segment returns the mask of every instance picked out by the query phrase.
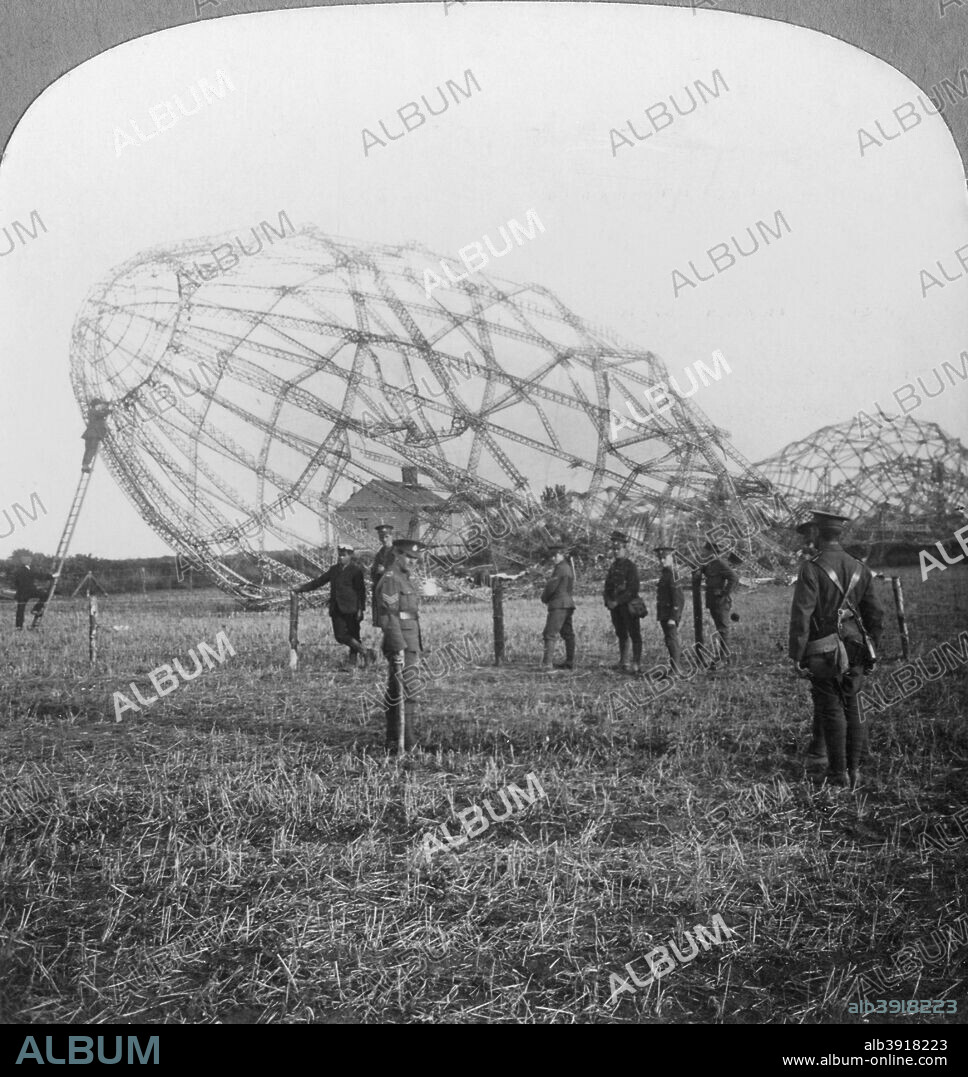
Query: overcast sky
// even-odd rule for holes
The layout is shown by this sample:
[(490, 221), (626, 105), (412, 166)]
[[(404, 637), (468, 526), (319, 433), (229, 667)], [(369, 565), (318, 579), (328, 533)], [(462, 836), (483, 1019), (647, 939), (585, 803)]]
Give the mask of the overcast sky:
[[(69, 382), (70, 329), (86, 295), (112, 268), (144, 249), (251, 226), (285, 211), (296, 227), (311, 223), (328, 233), (381, 243), (419, 241), (446, 256), (534, 209), (546, 230), (491, 266), (499, 276), (546, 285), (582, 317), (662, 356), (674, 374), (720, 350), (733, 372), (694, 398), (749, 459), (759, 459), (819, 427), (878, 405), (894, 413), (893, 390), (959, 358), (968, 347), (968, 281), (953, 252), (968, 243), (964, 169), (943, 118), (924, 117), (917, 86), (879, 59), (807, 29), (711, 10), (534, 4), (439, 4), (271, 12), (202, 21), (114, 48), (59, 80), (34, 103), (15, 133), (0, 167), (0, 229), (37, 211), (46, 228), (0, 259), (0, 355), (3, 368), (0, 511), (37, 493), (48, 513), (0, 542), (0, 556), (19, 546), (54, 551), (79, 471), (83, 422)], [(96, 472), (72, 550), (109, 558), (168, 553), (101, 467)], [(401, 131), (396, 110), (452, 80), (463, 85), (469, 68), (481, 90), (399, 139), (364, 150), (363, 129)], [(705, 251), (761, 221), (773, 223), (779, 210), (790, 230), (708, 281), (675, 289), (672, 272), (714, 274)], [(914, 413), (968, 440), (968, 384), (958, 384)], [(235, 88), (158, 132), (149, 110), (178, 95), (189, 106), (201, 78), (215, 86), (220, 70)], [(682, 117), (667, 102), (700, 79), (712, 89), (714, 70), (727, 88)], [(923, 119), (903, 134), (891, 112), (910, 100)], [(664, 100), (675, 120), (654, 134), (645, 109)], [(118, 144), (133, 120), (150, 141)], [(943, 283), (922, 294), (922, 267)], [(860, 151), (859, 128), (883, 143)]]

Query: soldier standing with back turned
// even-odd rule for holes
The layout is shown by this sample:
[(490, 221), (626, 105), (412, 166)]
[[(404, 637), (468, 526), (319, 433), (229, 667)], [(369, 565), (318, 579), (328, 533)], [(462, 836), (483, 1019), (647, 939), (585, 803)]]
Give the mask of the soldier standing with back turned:
[(729, 649), (728, 645), (730, 628), (731, 594), (739, 582), (739, 578), (725, 558), (718, 556), (718, 549), (710, 542), (706, 542), (704, 548), (715, 556), (701, 567), (701, 572), (706, 580), (706, 591), (705, 604), (714, 622), (716, 630), (714, 636), (716, 656), (710, 665), (710, 669), (715, 669), (720, 659), (729, 664)]
[(821, 710), (828, 758), (827, 783), (856, 790), (866, 749), (866, 727), (861, 720), (858, 698), (865, 671), (875, 668), (874, 655), (868, 650), (865, 635), (876, 649), (882, 632), (883, 612), (875, 592), (871, 570), (843, 550), (840, 540), (847, 518), (819, 510), (813, 514), (818, 529), (819, 553), (800, 567), (791, 611), (789, 653), (795, 674), (809, 677), (815, 707)]
[(620, 659), (617, 668), (624, 672), (640, 673), (642, 648), (640, 618), (630, 610), (630, 603), (639, 597), (639, 576), (637, 566), (627, 557), (628, 535), (616, 529), (610, 536), (613, 560), (605, 579), (603, 596), (605, 605), (609, 609), (613, 626), (619, 641)]

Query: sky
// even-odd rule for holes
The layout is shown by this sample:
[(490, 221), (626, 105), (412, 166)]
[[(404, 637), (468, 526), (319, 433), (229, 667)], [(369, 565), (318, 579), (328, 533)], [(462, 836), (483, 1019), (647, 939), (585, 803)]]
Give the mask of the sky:
[[(325, 233), (378, 243), (419, 242), (447, 257), (533, 209), (545, 230), (491, 267), (499, 276), (545, 285), (588, 322), (661, 355), (674, 375), (720, 351), (732, 373), (698, 391), (694, 400), (752, 461), (863, 409), (898, 410), (891, 394), (947, 362), (959, 369), (968, 344), (968, 274), (953, 253), (968, 243), (964, 168), (946, 124), (916, 85), (881, 60), (820, 33), (752, 17), (710, 10), (557, 4), (438, 4), (307, 9), (207, 19), (120, 45), (62, 77), (34, 102), (15, 132), (0, 166), (0, 253), (16, 240), (0, 261), (0, 358), (5, 392), (0, 400), (0, 535), (10, 506), (39, 498), (44, 510), (0, 540), (0, 556), (22, 546), (52, 553), (61, 532), (79, 472), (83, 421), (68, 378), (72, 327), (87, 294), (116, 266), (144, 250), (251, 226), (285, 211), (296, 228), (312, 223)], [(139, 517), (103, 466), (96, 469), (71, 551), (105, 557), (155, 556), (171, 551)], [(364, 149), (363, 130), (401, 132), (397, 110), (451, 80), (465, 86), (468, 69), (481, 90), (398, 139)], [(913, 413), (968, 441), (968, 384), (957, 383)], [(765, 222), (776, 232), (778, 211), (788, 227), (748, 258), (721, 255), (718, 275), (705, 251)], [(201, 79), (222, 91), (160, 131), (149, 111), (179, 95), (189, 108)], [(687, 110), (686, 86), (713, 85), (719, 71), (718, 92), (683, 117), (669, 103), (670, 93)], [(17, 236), (12, 221), (28, 226), (33, 210), (44, 221)], [(118, 140), (133, 122), (148, 140)]]

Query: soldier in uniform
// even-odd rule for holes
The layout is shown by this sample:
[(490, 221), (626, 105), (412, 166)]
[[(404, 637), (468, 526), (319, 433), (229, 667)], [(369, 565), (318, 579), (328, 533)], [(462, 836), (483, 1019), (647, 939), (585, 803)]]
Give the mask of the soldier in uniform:
[[(813, 720), (810, 743), (807, 749), (805, 762), (806, 770), (809, 775), (824, 774), (828, 768), (828, 763), (823, 721), (824, 708), (818, 696), (813, 696)], [(803, 537), (804, 543), (798, 553), (799, 563), (797, 569), (819, 553), (817, 545), (817, 525), (812, 518), (795, 528), (796, 533)]]
[(629, 604), (639, 596), (639, 575), (636, 565), (627, 557), (628, 535), (616, 530), (610, 535), (613, 560), (606, 576), (603, 595), (605, 605), (609, 609), (613, 626), (619, 641), (620, 651), (619, 664), (615, 668), (625, 672), (641, 673), (642, 640), (639, 616), (631, 612)]
[(370, 570), (373, 607), (373, 624), (379, 626), (376, 602), (376, 588), (380, 578), (393, 561), (394, 552), (393, 547), (393, 535), (394, 529), (392, 525), (381, 523), (375, 529), (380, 541), (381, 545), (374, 557)]
[(349, 648), (348, 662), (351, 668), (356, 668), (362, 655), (364, 669), (368, 663), (368, 655), (361, 642), (360, 630), (366, 607), (366, 592), (363, 571), (359, 564), (353, 559), (354, 547), (344, 544), (338, 546), (338, 561), (318, 577), (294, 589), (295, 593), (308, 593), (329, 583), (330, 589), (328, 609), (336, 642)]
[[(542, 592), (541, 601), (547, 606), (547, 616), (543, 634), (544, 652), (541, 668), (542, 672), (551, 672), (556, 668), (573, 669), (575, 660), (575, 637), (572, 623), (575, 604), (573, 597), (574, 573), (566, 558), (566, 546), (554, 544), (547, 547), (547, 552), (553, 559), (554, 567), (551, 575)], [(555, 667), (553, 659), (557, 635), (565, 641), (566, 657), (563, 665)]]
[(418, 665), (421, 642), (419, 626), (419, 591), (412, 576), (418, 555), (426, 546), (417, 540), (400, 538), (393, 541), (393, 560), (377, 582), (375, 595), (378, 623), (383, 632), (383, 652), (389, 662), (389, 675), (386, 699), (386, 747), (392, 754), (398, 751), (400, 731), (401, 707), (404, 713), (404, 748), (408, 750), (417, 746), (416, 719), (417, 691), (419, 686)]
[(717, 658), (709, 665), (714, 670), (720, 658), (729, 663), (729, 650), (728, 645), (730, 624), (731, 594), (740, 580), (725, 558), (718, 556), (719, 550), (710, 542), (706, 542), (704, 548), (715, 556), (701, 567), (701, 572), (706, 580), (706, 590), (705, 603), (716, 627), (715, 638)]
[[(832, 513), (818, 511), (813, 514), (818, 531), (819, 552), (800, 567), (791, 610), (789, 652), (795, 674), (809, 677), (814, 705), (821, 713), (828, 761), (827, 783), (856, 789), (866, 748), (866, 727), (862, 724), (857, 699), (866, 670), (874, 669), (874, 661), (865, 644), (865, 632), (876, 648), (882, 633), (883, 611), (875, 592), (871, 570), (845, 552), (839, 542), (847, 519)], [(851, 616), (848, 604), (859, 614), (860, 624)]]
[(682, 615), (684, 604), (683, 590), (678, 581), (675, 560), (675, 548), (666, 546), (655, 547), (655, 553), (661, 564), (660, 577), (657, 586), (657, 618), (662, 629), (665, 641), (670, 656), (672, 672), (676, 675), (681, 674), (681, 652), (678, 634), (678, 626)]

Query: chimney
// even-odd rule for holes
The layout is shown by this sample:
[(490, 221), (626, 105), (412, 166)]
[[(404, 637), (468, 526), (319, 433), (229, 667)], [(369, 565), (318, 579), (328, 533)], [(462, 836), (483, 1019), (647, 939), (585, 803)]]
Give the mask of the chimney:
[(414, 487), (418, 486), (418, 468), (408, 466), (401, 469), (402, 477), (402, 481), (405, 486)]

